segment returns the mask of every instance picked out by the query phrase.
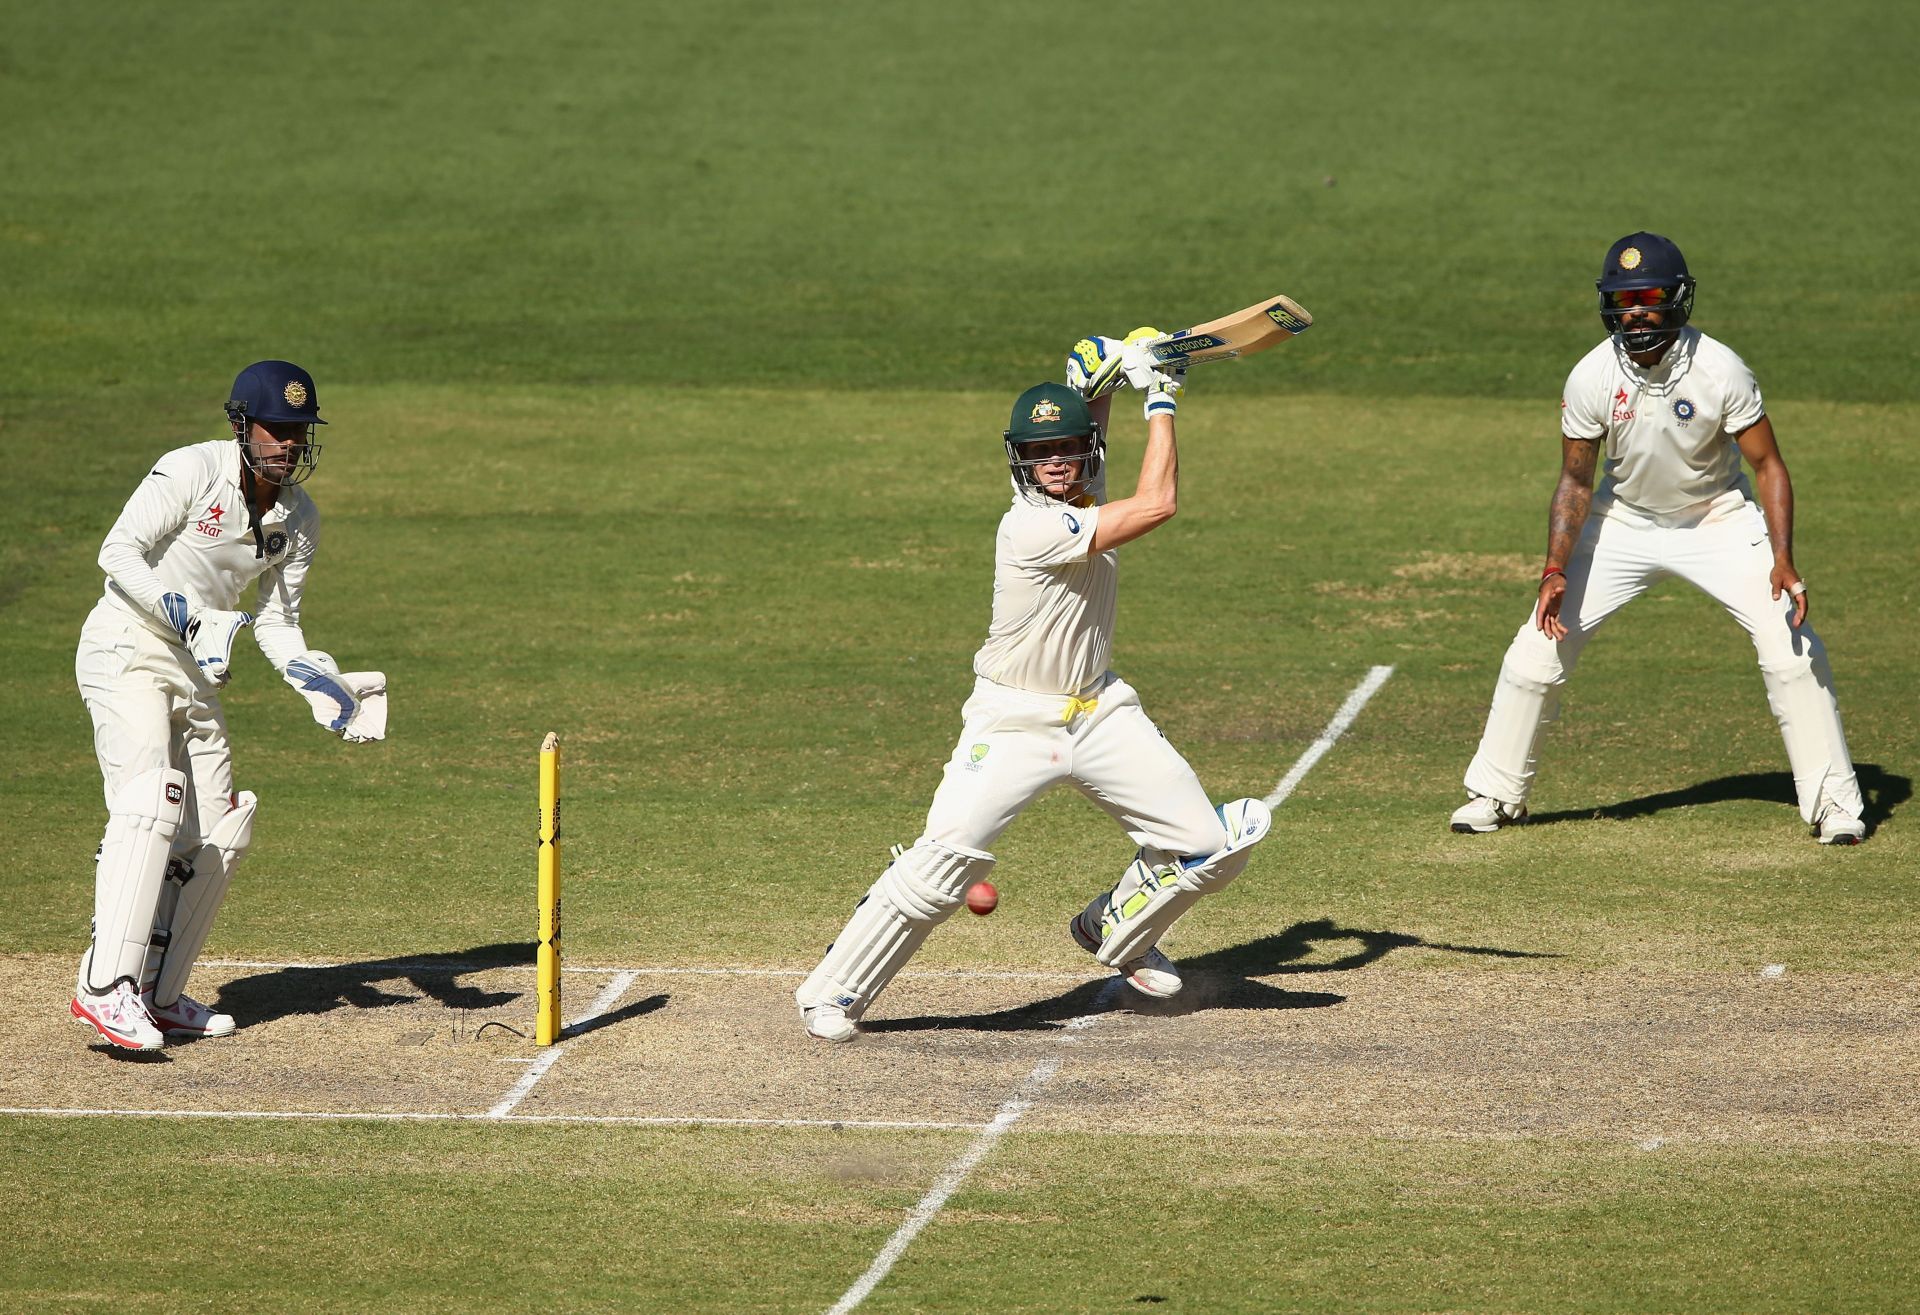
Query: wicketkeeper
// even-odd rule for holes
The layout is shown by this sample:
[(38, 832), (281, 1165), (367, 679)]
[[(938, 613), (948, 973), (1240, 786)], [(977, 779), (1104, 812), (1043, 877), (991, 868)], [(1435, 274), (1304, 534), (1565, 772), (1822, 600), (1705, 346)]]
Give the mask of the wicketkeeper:
[[(1177, 967), (1156, 947), (1170, 926), (1203, 894), (1222, 888), (1238, 875), (1271, 825), (1262, 801), (1242, 798), (1216, 810), (1188, 763), (1155, 728), (1133, 688), (1108, 668), (1116, 609), (1116, 550), (1174, 516), (1178, 481), (1175, 417), (1180, 379), (1158, 371), (1148, 353), (1112, 339), (1083, 339), (1068, 362), (1068, 385), (1041, 383), (1019, 396), (1003, 439), (1013, 485), (1012, 504), (999, 523), (990, 633), (974, 659), (975, 689), (962, 710), (963, 728), (918, 840), (901, 851), (857, 905), (848, 924), (795, 996), (806, 1030), (823, 1041), (855, 1038), (857, 1021), (928, 936), (991, 870), (996, 837), (1043, 791), (1068, 781), (1115, 819), (1140, 848), (1118, 882), (1073, 916), (1068, 929), (1078, 944), (1148, 997), (1168, 998), (1183, 986)], [(1148, 439), (1135, 494), (1115, 502), (1105, 502), (1103, 437), (1111, 390), (1123, 381), (1144, 392)]]
[[(91, 719), (109, 818), (97, 857), (92, 940), (81, 962), (71, 1013), (117, 1047), (153, 1051), (169, 1038), (230, 1035), (236, 1022), (186, 995), (183, 988), (250, 840), (256, 795), (234, 791), (227, 727), (219, 700), (238, 632), (249, 625), (263, 653), (310, 705), (318, 724), (351, 743), (382, 739), (386, 722), (385, 676), (377, 672), (342, 673), (328, 654), (309, 648), (300, 624), (301, 596), (319, 542), (319, 513), (300, 483), (313, 471), (321, 448), (312, 438), (320, 419), (314, 382), (308, 372), (286, 361), (261, 361), (240, 372), (225, 408), (233, 436), (165, 453), (132, 495), (104, 542), (98, 560), (106, 575), (105, 592), (83, 626), (76, 662), (76, 678)], [(259, 580), (254, 612), (237, 610), (242, 590)]]

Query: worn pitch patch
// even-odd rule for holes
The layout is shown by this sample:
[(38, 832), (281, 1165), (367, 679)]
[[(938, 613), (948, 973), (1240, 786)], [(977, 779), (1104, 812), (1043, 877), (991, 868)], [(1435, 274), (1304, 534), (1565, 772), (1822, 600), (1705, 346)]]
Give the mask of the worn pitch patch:
[[(1426, 1138), (1522, 1137), (1920, 1144), (1920, 1112), (1905, 1095), (1920, 1085), (1920, 987), (1862, 974), (1587, 973), (1548, 967), (1429, 972), (1372, 964), (1339, 971), (1248, 974), (1201, 967), (1176, 1000), (1160, 1006), (1114, 994), (1119, 1013), (1073, 1047), (1021, 1128), (1032, 1131), (1152, 1133), (1189, 1130)], [(984, 1123), (1072, 1021), (1094, 1009), (1104, 981), (944, 974), (901, 978), (876, 1005), (858, 1043), (831, 1047), (803, 1036), (784, 976), (641, 972), (599, 1020), (564, 1043), (564, 1054), (514, 1111), (525, 1116)], [(530, 1031), (533, 975), (528, 968), (208, 970), (194, 984), (242, 1024), (237, 1037), (170, 1047), (156, 1060), (109, 1055), (66, 1017), (67, 958), (11, 955), (0, 972), (0, 1004), (15, 1023), (0, 1076), (0, 1108), (482, 1114), (497, 1106), (541, 1050), (508, 1028)], [(1206, 1109), (1205, 1123), (1161, 1118), (1166, 1109)], [(581, 1004), (606, 985), (587, 977), (573, 988)]]

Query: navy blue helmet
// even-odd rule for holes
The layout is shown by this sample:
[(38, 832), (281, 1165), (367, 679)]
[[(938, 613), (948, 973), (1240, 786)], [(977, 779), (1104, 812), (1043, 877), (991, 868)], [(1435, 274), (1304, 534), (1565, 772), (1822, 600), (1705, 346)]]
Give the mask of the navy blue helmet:
[[(1619, 239), (1609, 248), (1600, 278), (1596, 281), (1600, 302), (1600, 314), (1606, 329), (1630, 352), (1650, 351), (1676, 336), (1690, 318), (1696, 284), (1678, 247), (1665, 236), (1643, 231)], [(1631, 312), (1642, 308), (1661, 312), (1664, 322), (1658, 327), (1624, 328), (1624, 320)]]
[(241, 446), (243, 460), (256, 475), (261, 474), (249, 441), (249, 422), (272, 426), (300, 424), (306, 426), (307, 442), (299, 448), (292, 469), (277, 482), (296, 485), (311, 474), (322, 446), (312, 441), (312, 426), (327, 423), (318, 415), (317, 390), (311, 375), (298, 365), (282, 360), (264, 360), (248, 366), (238, 374), (224, 408)]

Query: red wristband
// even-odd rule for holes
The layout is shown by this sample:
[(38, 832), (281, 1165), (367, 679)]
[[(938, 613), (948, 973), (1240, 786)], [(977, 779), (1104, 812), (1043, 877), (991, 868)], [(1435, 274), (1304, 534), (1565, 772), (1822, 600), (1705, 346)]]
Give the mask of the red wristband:
[(1548, 566), (1543, 571), (1540, 578), (1542, 583), (1552, 576), (1557, 575), (1565, 576), (1563, 568), (1555, 566)]

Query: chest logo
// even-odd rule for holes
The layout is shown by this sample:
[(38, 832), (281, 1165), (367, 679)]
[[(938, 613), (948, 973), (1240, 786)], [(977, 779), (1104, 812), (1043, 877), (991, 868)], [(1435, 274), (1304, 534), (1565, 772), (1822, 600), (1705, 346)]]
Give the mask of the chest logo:
[(208, 538), (219, 538), (222, 534), (222, 527), (220, 523), (226, 511), (216, 502), (209, 507), (203, 518), (199, 520), (196, 526), (196, 532)]
[(1672, 405), (1672, 412), (1677, 422), (1684, 427), (1696, 416), (1696, 406), (1687, 398), (1677, 398)]
[(277, 556), (283, 552), (287, 543), (286, 533), (275, 531), (266, 536), (264, 546), (266, 554), (270, 556)]
[(1080, 525), (1076, 518), (1070, 513), (1062, 512), (1062, 518), (1070, 533), (1077, 535), (1080, 531)]
[(1636, 413), (1630, 404), (1631, 400), (1626, 389), (1622, 386), (1613, 395), (1612, 404), (1611, 421), (1617, 424), (1631, 421)]

